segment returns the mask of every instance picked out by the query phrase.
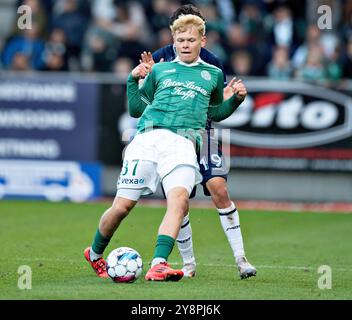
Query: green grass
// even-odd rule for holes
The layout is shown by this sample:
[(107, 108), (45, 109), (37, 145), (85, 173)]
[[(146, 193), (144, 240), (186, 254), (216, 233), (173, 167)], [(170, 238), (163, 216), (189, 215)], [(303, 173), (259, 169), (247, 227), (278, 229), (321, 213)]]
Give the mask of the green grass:
[[(351, 252), (352, 234), (352, 214), (325, 213), (259, 212), (240, 210), (241, 226), (247, 257), (257, 267), (258, 276), (245, 280), (239, 279), (229, 245), (221, 228), (219, 219), (215, 211), (210, 209), (191, 209), (191, 216), (195, 252), (197, 260), (197, 276), (192, 279), (183, 279), (179, 282), (155, 283), (146, 281), (142, 278), (131, 284), (115, 284), (109, 279), (98, 279), (83, 257), (83, 250), (90, 245), (100, 217), (109, 204), (95, 203), (84, 204), (13, 201), (0, 201), (0, 237), (1, 241), (0, 268), (0, 299), (134, 299), (138, 300), (151, 299), (161, 300), (172, 299), (217, 299), (233, 300), (238, 299), (352, 299), (352, 256)], [(119, 246), (129, 246), (139, 251), (143, 257), (145, 274), (152, 255), (158, 227), (164, 212), (163, 208), (149, 208), (138, 206), (123, 223), (107, 248), (106, 253)], [(32, 271), (32, 290), (22, 290), (18, 289), (18, 268), (22, 265), (29, 265)], [(317, 272), (320, 265), (329, 265), (332, 271), (332, 288), (323, 290), (318, 288), (318, 280), (322, 275)], [(173, 266), (181, 267), (181, 260), (176, 247), (169, 259)]]

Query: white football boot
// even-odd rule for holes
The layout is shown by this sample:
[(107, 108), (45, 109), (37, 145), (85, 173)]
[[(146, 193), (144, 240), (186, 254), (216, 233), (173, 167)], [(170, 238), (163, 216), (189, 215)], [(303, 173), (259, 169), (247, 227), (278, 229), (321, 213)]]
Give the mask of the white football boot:
[(196, 271), (196, 264), (194, 260), (193, 262), (185, 263), (184, 264), (182, 270), (184, 274), (184, 277), (188, 277), (191, 278), (195, 277)]
[(241, 279), (250, 278), (248, 277), (256, 276), (256, 274), (257, 272), (255, 267), (248, 262), (245, 256), (239, 257), (241, 258), (236, 259), (236, 261), (239, 273)]

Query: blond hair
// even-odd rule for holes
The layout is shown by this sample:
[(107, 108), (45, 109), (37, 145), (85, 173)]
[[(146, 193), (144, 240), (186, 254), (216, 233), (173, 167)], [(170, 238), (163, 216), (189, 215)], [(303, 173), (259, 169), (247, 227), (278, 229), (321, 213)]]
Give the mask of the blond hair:
[(173, 35), (178, 31), (182, 32), (186, 31), (189, 27), (194, 26), (198, 31), (201, 36), (205, 35), (205, 22), (198, 16), (191, 14), (187, 14), (185, 15), (180, 15), (173, 23), (170, 27), (171, 31)]

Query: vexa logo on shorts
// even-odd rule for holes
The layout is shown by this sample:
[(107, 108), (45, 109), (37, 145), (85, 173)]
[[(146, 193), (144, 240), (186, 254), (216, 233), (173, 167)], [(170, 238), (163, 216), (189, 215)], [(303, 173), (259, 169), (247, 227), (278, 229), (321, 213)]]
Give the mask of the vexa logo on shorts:
[(232, 116), (217, 125), (221, 128), (230, 128), (229, 143), (249, 147), (281, 149), (300, 148), (312, 147), (329, 143), (347, 138), (352, 135), (352, 100), (349, 96), (329, 89), (303, 83), (275, 81), (247, 80), (246, 84), (249, 94), (239, 108)]
[(119, 178), (118, 180), (118, 184), (124, 184), (133, 185), (142, 184), (146, 181), (145, 180), (144, 178), (139, 179), (135, 178), (136, 179), (131, 178), (133, 179), (127, 178)]

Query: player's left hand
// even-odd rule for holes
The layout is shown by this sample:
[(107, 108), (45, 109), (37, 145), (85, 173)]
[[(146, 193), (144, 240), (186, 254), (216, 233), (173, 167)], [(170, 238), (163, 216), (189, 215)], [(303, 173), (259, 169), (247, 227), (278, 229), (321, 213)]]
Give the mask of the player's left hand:
[(232, 97), (233, 95), (233, 89), (231, 85), (231, 81), (230, 84), (229, 82), (225, 88), (224, 87), (223, 94), (223, 99), (224, 101)]
[(239, 99), (244, 100), (247, 94), (247, 90), (241, 79), (240, 79), (236, 81), (236, 77), (234, 77), (230, 82), (228, 85), (228, 87), (230, 87), (232, 91), (232, 94), (236, 94)]

